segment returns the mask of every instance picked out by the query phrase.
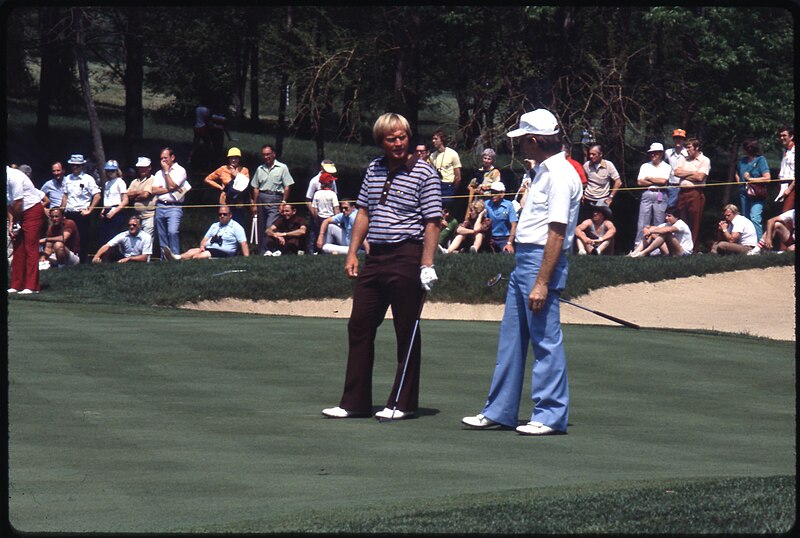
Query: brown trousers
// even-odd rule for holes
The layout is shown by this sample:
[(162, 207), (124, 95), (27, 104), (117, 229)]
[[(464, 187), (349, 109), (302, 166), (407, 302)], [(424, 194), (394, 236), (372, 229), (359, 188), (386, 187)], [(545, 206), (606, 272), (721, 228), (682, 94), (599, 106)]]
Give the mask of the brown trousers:
[[(375, 355), (375, 337), (389, 306), (391, 306), (397, 342), (397, 363), (394, 383), (388, 397), (386, 407), (393, 408), (415, 324), (418, 316), (423, 295), (420, 283), (421, 243), (405, 242), (398, 245), (372, 245), (364, 266), (358, 277), (354, 293), (352, 311), (348, 325), (349, 349), (344, 390), (339, 406), (352, 413), (367, 414), (372, 413), (372, 374)], [(418, 327), (414, 340), (403, 384), (397, 403), (397, 409), (405, 412), (417, 410), (421, 359), (421, 335)]]
[(694, 246), (693, 252), (699, 252), (698, 236), (702, 221), (703, 212), (705, 204), (705, 197), (704, 188), (680, 188), (677, 204), (680, 217), (690, 228)]

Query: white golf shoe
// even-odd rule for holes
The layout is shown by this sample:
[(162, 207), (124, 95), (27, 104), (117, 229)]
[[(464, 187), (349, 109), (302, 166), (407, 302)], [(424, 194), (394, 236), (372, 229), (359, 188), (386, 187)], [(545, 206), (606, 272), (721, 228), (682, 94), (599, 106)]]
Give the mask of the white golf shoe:
[(322, 410), (322, 414), (326, 417), (331, 418), (347, 418), (364, 417), (369, 415), (350, 412), (340, 407), (336, 406), (337, 407), (327, 408)]
[(488, 418), (481, 414), (477, 414), (479, 415), (465, 417), (462, 419), (462, 423), (474, 429), (484, 429), (496, 426), (500, 426), (500, 424)]
[(375, 414), (375, 418), (380, 419), (400, 420), (404, 419), (409, 418), (414, 415), (413, 411), (404, 412), (399, 410), (393, 410), (387, 407), (380, 411)]
[(522, 435), (551, 435), (564, 433), (538, 422), (530, 422), (527, 424), (516, 427), (516, 431)]

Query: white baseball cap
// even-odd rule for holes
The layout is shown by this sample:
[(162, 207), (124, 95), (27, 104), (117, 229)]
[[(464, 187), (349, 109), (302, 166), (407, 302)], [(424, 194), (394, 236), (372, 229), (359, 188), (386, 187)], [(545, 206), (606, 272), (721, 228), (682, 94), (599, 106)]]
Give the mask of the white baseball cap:
[(557, 120), (552, 113), (544, 109), (539, 109), (523, 114), (520, 118), (519, 128), (507, 133), (507, 137), (516, 137), (528, 134), (549, 135), (558, 134), (560, 131)]
[(146, 167), (151, 165), (151, 161), (149, 158), (145, 157), (139, 157), (137, 161), (135, 166), (138, 167)]
[(662, 144), (660, 143), (655, 142), (654, 144), (653, 142), (647, 152), (649, 153), (654, 152), (659, 152), (657, 151), (663, 152), (664, 148)]
[(335, 165), (333, 161), (329, 159), (326, 159), (321, 162), (321, 168), (326, 172), (330, 174), (336, 174), (337, 171)]
[(501, 192), (505, 192), (505, 185), (500, 181), (494, 181), (490, 186), (490, 190), (493, 191)]

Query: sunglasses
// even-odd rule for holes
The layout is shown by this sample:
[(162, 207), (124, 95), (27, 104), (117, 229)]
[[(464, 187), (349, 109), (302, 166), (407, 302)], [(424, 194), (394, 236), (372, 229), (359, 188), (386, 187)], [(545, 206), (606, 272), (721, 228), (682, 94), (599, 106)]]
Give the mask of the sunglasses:
[(220, 213), (217, 215), (222, 216), (228, 216), (232, 214), (230, 213)]

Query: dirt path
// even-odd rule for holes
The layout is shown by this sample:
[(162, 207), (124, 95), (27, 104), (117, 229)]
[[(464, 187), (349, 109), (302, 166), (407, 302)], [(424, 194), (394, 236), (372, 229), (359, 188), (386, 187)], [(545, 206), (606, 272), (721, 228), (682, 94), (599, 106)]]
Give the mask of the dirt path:
[[(795, 341), (795, 268), (791, 266), (741, 271), (676, 279), (652, 283), (639, 283), (601, 289), (575, 299), (576, 303), (638, 324), (643, 327), (705, 329), (736, 333), (744, 333), (781, 340)], [(189, 309), (239, 312), (262, 314), (341, 318), (350, 317), (351, 300), (285, 301), (255, 301), (226, 299), (219, 301), (204, 301), (183, 306)], [(500, 321), (503, 310), (503, 305), (485, 305), (451, 304), (429, 302), (424, 309), (423, 319), (476, 320)], [(562, 323), (614, 325), (609, 321), (564, 303), (561, 308)]]

